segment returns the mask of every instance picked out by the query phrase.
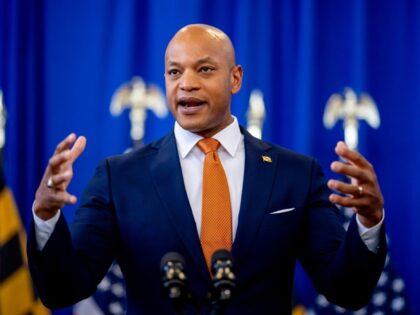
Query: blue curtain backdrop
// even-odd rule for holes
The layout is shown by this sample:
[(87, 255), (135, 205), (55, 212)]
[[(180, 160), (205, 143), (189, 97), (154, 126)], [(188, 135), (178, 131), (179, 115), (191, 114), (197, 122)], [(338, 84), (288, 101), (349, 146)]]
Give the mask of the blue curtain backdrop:
[[(106, 156), (120, 153), (130, 145), (128, 116), (111, 117), (109, 110), (110, 98), (115, 89), (134, 75), (140, 75), (148, 82), (164, 86), (164, 71), (163, 56), (166, 44), (176, 30), (188, 23), (210, 23), (222, 29), (232, 38), (237, 50), (237, 61), (243, 65), (245, 74), (243, 89), (233, 100), (233, 111), (242, 124), (246, 123), (246, 111), (251, 90), (257, 88), (262, 90), (267, 108), (267, 117), (263, 133), (265, 139), (318, 158), (330, 178), (329, 164), (336, 158), (334, 152), (335, 141), (344, 138), (341, 123), (332, 130), (323, 128), (322, 117), (326, 101), (332, 93), (341, 92), (345, 86), (370, 93), (378, 105), (382, 123), (377, 131), (362, 123), (360, 127), (360, 151), (374, 164), (385, 197), (386, 221), (392, 258), (405, 282), (412, 314), (420, 314), (420, 271), (420, 228), (419, 194), (420, 155), (420, 2), (414, 1), (274, 0), (182, 0), (126, 0), (122, 1), (82, 0), (0, 0), (0, 83), (8, 113), (5, 165), (7, 181), (13, 189), (25, 226), (29, 223), (34, 193), (49, 158), (57, 143), (71, 131), (85, 135), (88, 140), (87, 149), (75, 165), (75, 176), (69, 190), (78, 196), (92, 174), (98, 161)], [(146, 130), (146, 143), (158, 138), (171, 129), (174, 120), (170, 117), (161, 120), (149, 114)], [(305, 297), (309, 291), (303, 280), (297, 289)], [(73, 218), (74, 206), (63, 210), (69, 220)]]

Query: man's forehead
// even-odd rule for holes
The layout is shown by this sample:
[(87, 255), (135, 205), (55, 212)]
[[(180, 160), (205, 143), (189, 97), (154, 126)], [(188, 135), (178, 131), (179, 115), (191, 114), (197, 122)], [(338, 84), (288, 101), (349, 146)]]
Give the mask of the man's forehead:
[(191, 32), (186, 33), (178, 32), (168, 44), (167, 50), (172, 49), (172, 50), (183, 49), (208, 50), (216, 50), (225, 49), (228, 43), (223, 37), (217, 36), (213, 33), (205, 32)]
[(223, 59), (227, 58), (231, 62), (235, 60), (233, 47), (229, 38), (226, 34), (219, 30), (210, 26), (202, 25), (190, 25), (192, 26), (187, 26), (178, 31), (169, 43), (166, 50), (165, 57), (165, 61), (182, 58), (183, 51), (187, 51), (189, 56), (194, 55), (194, 59), (199, 60), (209, 57), (215, 59), (223, 58)]

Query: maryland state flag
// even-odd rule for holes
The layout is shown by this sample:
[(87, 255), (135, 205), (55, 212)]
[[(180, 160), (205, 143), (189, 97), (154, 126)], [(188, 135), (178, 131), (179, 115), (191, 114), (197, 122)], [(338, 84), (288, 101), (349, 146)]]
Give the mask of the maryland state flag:
[(26, 235), (20, 220), (20, 217), (11, 192), (5, 184), (3, 173), (3, 169), (0, 163), (0, 315), (46, 315), (50, 313), (41, 303), (35, 294), (27, 265), (26, 252), (25, 248), (26, 244)]

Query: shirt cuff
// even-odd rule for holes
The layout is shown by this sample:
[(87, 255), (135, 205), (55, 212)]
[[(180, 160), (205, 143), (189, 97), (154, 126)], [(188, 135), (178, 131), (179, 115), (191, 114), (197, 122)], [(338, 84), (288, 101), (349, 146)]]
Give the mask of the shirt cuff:
[(385, 216), (385, 211), (383, 211), (382, 219), (381, 219), (379, 223), (372, 227), (368, 228), (363, 225), (360, 221), (358, 215), (356, 215), (356, 219), (358, 226), (358, 231), (361, 238), (370, 251), (377, 253), (380, 240), (380, 230), (383, 224)]
[(34, 217), (35, 235), (36, 241), (38, 248), (38, 250), (42, 250), (45, 246), (51, 235), (60, 217), (61, 212), (59, 209), (57, 212), (53, 217), (45, 221), (38, 217), (35, 213), (34, 209), (35, 201), (34, 202), (32, 206), (33, 219)]

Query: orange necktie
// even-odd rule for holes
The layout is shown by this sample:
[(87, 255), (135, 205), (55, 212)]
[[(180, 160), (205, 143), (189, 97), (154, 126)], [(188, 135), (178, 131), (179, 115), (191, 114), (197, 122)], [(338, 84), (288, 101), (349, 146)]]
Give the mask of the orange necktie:
[(206, 138), (199, 141), (197, 145), (205, 155), (203, 171), (203, 187), (202, 210), (201, 235), (200, 238), (203, 251), (209, 271), (211, 268), (211, 257), (216, 250), (222, 249), (231, 250), (232, 242), (232, 219), (229, 189), (225, 173), (217, 151), (220, 145), (218, 141), (212, 138)]

